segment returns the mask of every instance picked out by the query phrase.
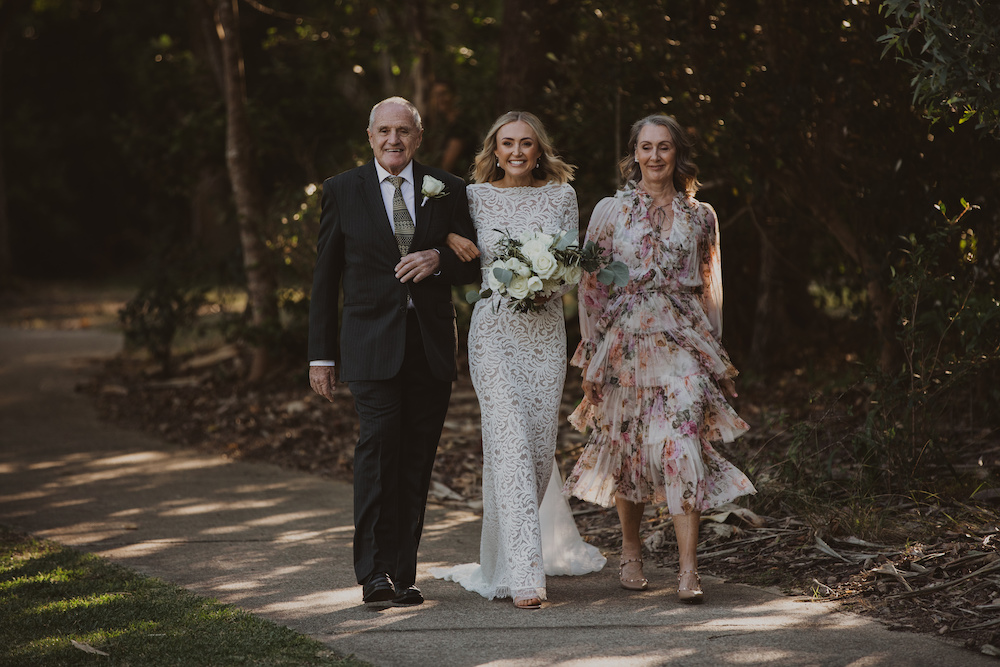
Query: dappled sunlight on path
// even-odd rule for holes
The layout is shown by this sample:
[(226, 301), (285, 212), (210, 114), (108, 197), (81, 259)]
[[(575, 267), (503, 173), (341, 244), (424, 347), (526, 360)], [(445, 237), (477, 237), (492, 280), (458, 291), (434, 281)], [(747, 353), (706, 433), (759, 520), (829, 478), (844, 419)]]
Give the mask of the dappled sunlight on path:
[(706, 604), (693, 608), (676, 602), (674, 572), (649, 566), (650, 590), (632, 595), (619, 588), (614, 566), (586, 576), (549, 578), (547, 604), (535, 613), (516, 610), (509, 600), (489, 601), (429, 575), (428, 568), (477, 560), (480, 519), (470, 511), (432, 506), (428, 512), (418, 582), (429, 602), (416, 608), (364, 607), (352, 570), (352, 503), (350, 485), (262, 464), (248, 464), (166, 444), (151, 437), (98, 423), (86, 398), (72, 391), (83, 354), (112, 354), (117, 348), (116, 338), (87, 332), (63, 332), (46, 336), (0, 329), (0, 522), (67, 544), (248, 610), (318, 638), (340, 653), (353, 654), (376, 665), (430, 665), (434, 667), (485, 665), (735, 665), (891, 665), (994, 664), (989, 659), (922, 636), (891, 633), (872, 621), (836, 611), (835, 607), (705, 577)]

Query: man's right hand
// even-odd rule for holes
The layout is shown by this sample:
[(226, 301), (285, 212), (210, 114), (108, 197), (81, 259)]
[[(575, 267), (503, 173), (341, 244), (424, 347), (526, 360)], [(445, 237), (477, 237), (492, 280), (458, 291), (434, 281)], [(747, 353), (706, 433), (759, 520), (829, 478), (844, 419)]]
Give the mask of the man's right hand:
[(310, 366), (309, 373), (309, 377), (310, 385), (313, 391), (327, 399), (332, 402), (335, 391), (337, 382), (337, 371), (335, 366)]

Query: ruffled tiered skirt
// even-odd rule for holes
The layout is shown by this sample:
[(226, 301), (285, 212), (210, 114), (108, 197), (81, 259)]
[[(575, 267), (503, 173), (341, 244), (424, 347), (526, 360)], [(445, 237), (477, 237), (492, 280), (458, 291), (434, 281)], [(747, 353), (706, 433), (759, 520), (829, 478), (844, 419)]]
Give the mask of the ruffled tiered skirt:
[(583, 378), (601, 385), (603, 399), (598, 405), (585, 398), (569, 419), (580, 432), (592, 428), (590, 440), (565, 485), (563, 492), (602, 506), (613, 506), (617, 495), (633, 502), (665, 505), (670, 515), (707, 510), (756, 491), (748, 477), (717, 453), (710, 442), (730, 442), (750, 428), (728, 403), (715, 382), (738, 374), (720, 344), (715, 340), (695, 294), (667, 295), (659, 292), (650, 294), (624, 294), (609, 303), (602, 321), (603, 334), (597, 343), (583, 342), (571, 362), (587, 369)]

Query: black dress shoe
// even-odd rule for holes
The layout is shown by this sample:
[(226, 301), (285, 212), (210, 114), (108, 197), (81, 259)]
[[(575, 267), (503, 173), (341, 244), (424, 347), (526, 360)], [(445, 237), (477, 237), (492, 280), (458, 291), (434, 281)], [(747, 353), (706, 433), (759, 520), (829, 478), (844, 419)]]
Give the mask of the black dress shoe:
[(395, 596), (395, 592), (392, 584), (387, 574), (382, 573), (374, 575), (363, 586), (363, 603), (385, 602), (393, 600)]
[(411, 585), (404, 587), (397, 587), (395, 590), (395, 596), (393, 600), (393, 604), (404, 606), (410, 606), (422, 604), (424, 602), (424, 598), (420, 590)]

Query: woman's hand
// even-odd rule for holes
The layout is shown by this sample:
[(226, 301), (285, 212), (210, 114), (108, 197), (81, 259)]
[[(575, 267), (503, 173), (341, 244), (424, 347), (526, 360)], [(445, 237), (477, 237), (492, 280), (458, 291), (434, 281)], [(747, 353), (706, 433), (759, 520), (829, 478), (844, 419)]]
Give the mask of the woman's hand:
[(533, 303), (537, 306), (543, 306), (547, 303), (553, 298), (551, 294), (547, 296), (538, 295), (533, 299)]
[(463, 262), (468, 262), (480, 257), (480, 252), (475, 243), (468, 239), (455, 233), (449, 233), (446, 242), (449, 248), (453, 250), (458, 258)]
[(730, 378), (727, 378), (718, 382), (719, 386), (723, 393), (731, 397), (738, 397), (734, 380)]
[(582, 387), (585, 395), (590, 402), (594, 404), (600, 404), (603, 400), (603, 396), (600, 389), (601, 389), (600, 385), (590, 381), (584, 380), (582, 382)]

